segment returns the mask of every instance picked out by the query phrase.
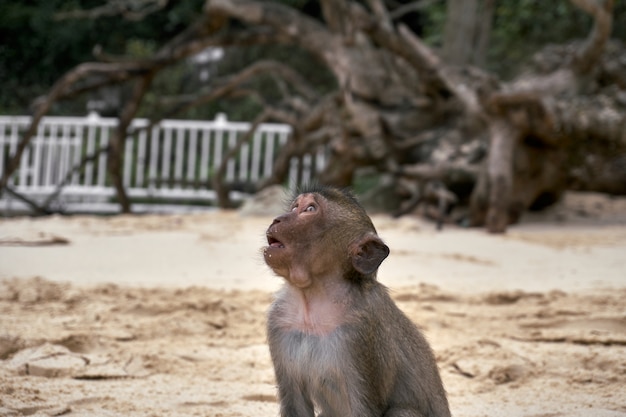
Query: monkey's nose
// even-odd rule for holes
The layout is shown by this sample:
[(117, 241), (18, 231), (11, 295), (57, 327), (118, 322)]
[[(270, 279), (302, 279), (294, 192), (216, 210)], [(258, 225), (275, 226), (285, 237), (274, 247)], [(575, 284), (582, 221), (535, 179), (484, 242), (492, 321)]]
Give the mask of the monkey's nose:
[(284, 214), (279, 216), (274, 219), (271, 225), (272, 226), (285, 220), (286, 214)]

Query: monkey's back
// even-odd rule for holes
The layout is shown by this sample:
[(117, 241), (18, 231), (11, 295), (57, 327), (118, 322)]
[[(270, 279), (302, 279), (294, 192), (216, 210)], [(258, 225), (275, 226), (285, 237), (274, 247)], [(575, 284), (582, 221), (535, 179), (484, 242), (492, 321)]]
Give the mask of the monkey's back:
[(366, 351), (383, 353), (369, 359), (379, 365), (375, 366), (378, 370), (377, 375), (369, 375), (374, 380), (378, 380), (382, 386), (390, 386), (386, 399), (387, 407), (399, 406), (416, 408), (425, 416), (450, 417), (448, 403), (433, 353), (425, 337), (419, 329), (397, 306), (389, 295), (387, 288), (375, 281), (363, 287), (363, 300), (368, 301), (361, 306), (361, 319), (369, 323), (362, 328), (369, 328), (369, 334), (362, 335), (363, 356), (367, 356)]

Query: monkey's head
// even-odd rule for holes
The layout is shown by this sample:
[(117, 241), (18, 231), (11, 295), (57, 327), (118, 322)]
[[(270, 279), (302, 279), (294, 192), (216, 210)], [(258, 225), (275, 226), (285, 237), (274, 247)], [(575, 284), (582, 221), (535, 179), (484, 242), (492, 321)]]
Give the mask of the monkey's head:
[(305, 190), (292, 201), (288, 212), (276, 217), (266, 232), (268, 245), (264, 249), (264, 257), (267, 264), (276, 273), (297, 287), (304, 288), (321, 279), (341, 277), (356, 282), (375, 278), (378, 267), (389, 254), (389, 249), (378, 236), (369, 216), (350, 193), (335, 188), (325, 187), (316, 187)]

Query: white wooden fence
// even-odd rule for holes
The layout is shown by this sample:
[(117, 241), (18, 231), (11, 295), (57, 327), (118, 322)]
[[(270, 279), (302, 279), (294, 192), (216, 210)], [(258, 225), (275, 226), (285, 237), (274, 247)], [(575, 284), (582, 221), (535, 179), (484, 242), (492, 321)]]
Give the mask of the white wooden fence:
[[(250, 128), (250, 122), (230, 122), (221, 114), (211, 121), (165, 120), (148, 130), (148, 119), (135, 119), (130, 127), (124, 155), (123, 182), (136, 212), (155, 211), (189, 210), (215, 202), (216, 194), (211, 188), (211, 179), (225, 155)], [(18, 193), (40, 204), (50, 198), (71, 170), (80, 164), (82, 159), (107, 146), (109, 138), (118, 121), (114, 118), (103, 118), (92, 112), (88, 117), (45, 117), (22, 156), (19, 167), (9, 180), (9, 186)], [(115, 192), (106, 172), (107, 154), (103, 152), (85, 164), (83, 171), (75, 171), (49, 206), (54, 209), (70, 213), (81, 212), (118, 212), (120, 206), (114, 202)], [(226, 181), (244, 187), (270, 175), (277, 152), (288, 140), (291, 130), (289, 126), (278, 124), (261, 124), (251, 141), (243, 145), (237, 158), (230, 160), (227, 166)], [(0, 173), (4, 171), (9, 156), (14, 154), (19, 140), (30, 123), (30, 117), (0, 117)], [(287, 187), (293, 188), (302, 183), (310, 181), (325, 164), (325, 153), (320, 153), (292, 159)], [(29, 206), (3, 191), (0, 207), (5, 213), (27, 210)], [(246, 196), (242, 191), (231, 191), (231, 198), (236, 201)]]

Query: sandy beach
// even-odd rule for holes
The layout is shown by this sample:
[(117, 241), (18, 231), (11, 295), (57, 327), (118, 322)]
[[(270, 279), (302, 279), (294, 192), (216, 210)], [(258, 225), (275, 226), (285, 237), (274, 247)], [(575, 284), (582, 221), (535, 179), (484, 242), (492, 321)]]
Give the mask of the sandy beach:
[[(273, 372), (265, 339), (265, 313), (281, 281), (264, 264), (260, 252), (271, 216), (242, 216), (238, 211), (212, 211), (181, 215), (65, 216), (0, 218), (0, 416), (276, 416), (278, 412)], [(543, 213), (529, 215), (503, 235), (488, 235), (481, 229), (464, 229), (450, 225), (438, 232), (433, 224), (411, 215), (396, 220), (382, 214), (372, 217), (377, 230), (392, 251), (379, 270), (379, 279), (410, 318), (422, 328), (435, 351), (454, 417), (505, 416), (552, 417), (569, 416), (626, 417), (626, 199), (593, 194), (571, 193), (558, 205)]]

